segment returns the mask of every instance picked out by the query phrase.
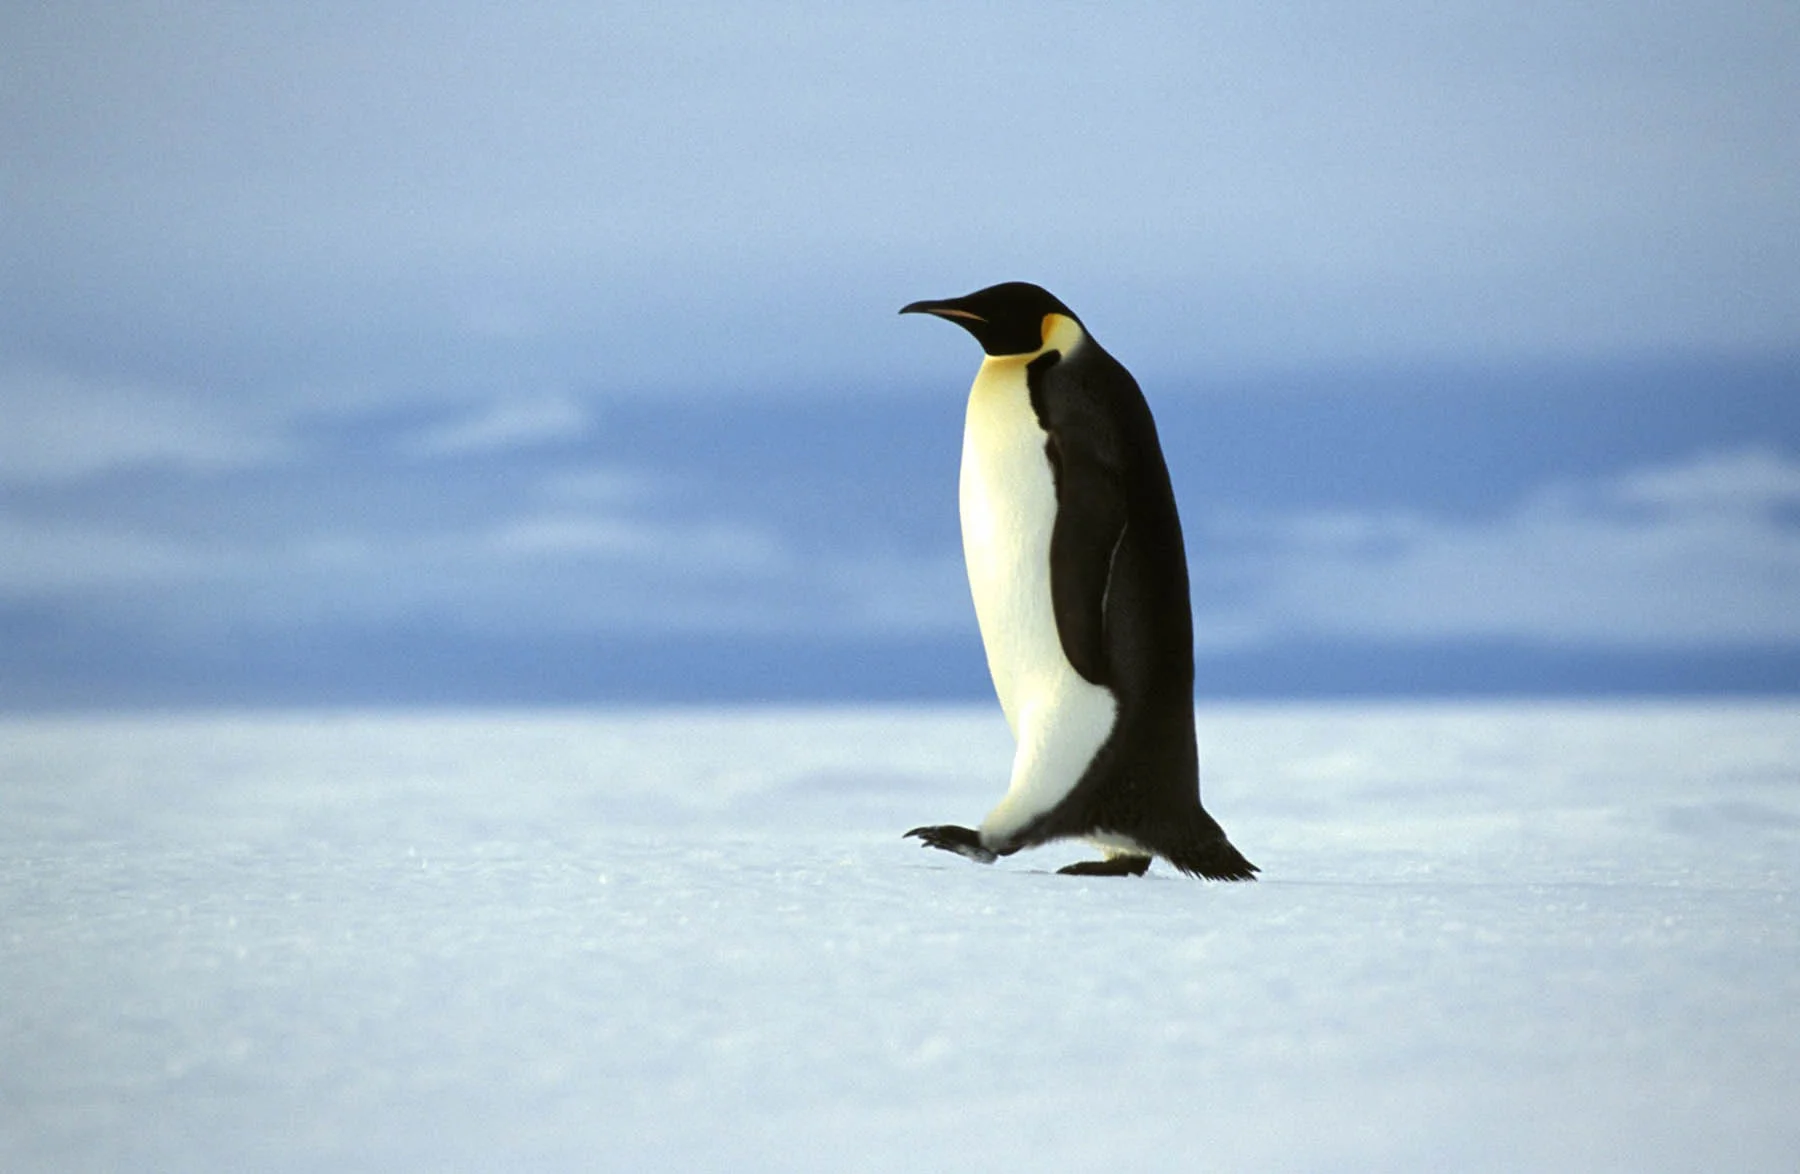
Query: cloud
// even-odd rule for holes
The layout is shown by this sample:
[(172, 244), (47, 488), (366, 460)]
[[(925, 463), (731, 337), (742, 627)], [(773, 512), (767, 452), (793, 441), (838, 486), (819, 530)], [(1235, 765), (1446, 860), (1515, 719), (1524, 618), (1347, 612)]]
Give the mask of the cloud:
[(483, 406), (477, 411), (425, 429), (410, 440), (405, 447), (416, 454), (430, 457), (455, 456), (504, 450), (575, 439), (587, 433), (592, 423), (587, 407), (570, 396), (543, 396), (534, 398), (504, 399)]
[(653, 521), (631, 515), (526, 513), (473, 527), (406, 536), (374, 535), (337, 536), (300, 548), (279, 573), (261, 583), (253, 617), (257, 625), (285, 626), (297, 618), (335, 623), (430, 623), (450, 629), (500, 634), (664, 632), (744, 623), (744, 601), (787, 573), (788, 554), (780, 540), (756, 527), (702, 519)]
[(672, 478), (637, 468), (608, 465), (560, 469), (538, 478), (535, 495), (544, 501), (565, 507), (589, 510), (602, 507), (617, 508), (651, 499), (658, 492), (668, 492), (680, 488)]
[(184, 587), (241, 569), (241, 560), (179, 539), (112, 526), (60, 521), (29, 521), (0, 514), (0, 600), (51, 599)]
[(1684, 464), (1639, 470), (1620, 477), (1606, 489), (1618, 499), (1689, 515), (1707, 512), (1763, 514), (1800, 504), (1800, 464), (1767, 450), (1751, 449), (1732, 453), (1709, 454)]
[(906, 554), (890, 550), (838, 556), (814, 571), (836, 604), (829, 622), (854, 630), (909, 634), (929, 634), (970, 629), (975, 622), (962, 560), (959, 555)]
[(546, 476), (510, 505), (481, 518), (304, 517), (299, 524), (198, 528), (179, 519), (137, 523), (0, 510), (0, 604), (54, 605), (88, 617), (111, 617), (177, 641), (298, 634), (322, 628), (424, 627), (504, 639), (559, 635), (662, 636), (699, 633), (844, 635), (936, 632), (968, 622), (959, 560), (877, 551), (811, 549), (770, 519), (734, 516), (723, 502), (684, 505), (690, 491), (675, 480), (593, 466)]
[(1196, 561), (1215, 560), (1233, 568), (1235, 603), (1201, 597), (1197, 621), (1202, 645), (1250, 644), (1300, 634), (1408, 641), (1495, 639), (1588, 646), (1670, 649), (1800, 642), (1800, 461), (1763, 449), (1745, 449), (1635, 470), (1601, 480), (1546, 486), (1501, 516), (1483, 521), (1452, 521), (1414, 510), (1380, 513), (1333, 512), (1208, 519), (1197, 528)]
[(263, 465), (293, 458), (296, 447), (274, 421), (258, 419), (186, 389), (90, 377), (42, 367), (15, 366), (0, 371), (0, 483), (52, 483), (76, 481), (123, 469), (161, 466), (202, 473)]

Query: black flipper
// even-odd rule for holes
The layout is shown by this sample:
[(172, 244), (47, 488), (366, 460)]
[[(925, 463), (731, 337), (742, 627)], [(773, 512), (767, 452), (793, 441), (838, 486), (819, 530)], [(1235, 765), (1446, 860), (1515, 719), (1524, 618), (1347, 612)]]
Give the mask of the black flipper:
[(1151, 856), (1126, 854), (1113, 856), (1099, 861), (1082, 861), (1063, 867), (1057, 871), (1062, 875), (1111, 876), (1140, 876), (1145, 874), (1151, 862)]
[(1055, 486), (1057, 510), (1050, 543), (1050, 587), (1059, 639), (1068, 661), (1083, 678), (1094, 684), (1110, 684), (1105, 647), (1105, 606), (1114, 559), (1127, 525), (1128, 507), (1120, 469), (1123, 456), (1117, 432), (1107, 412), (1094, 402), (1079, 358), (1068, 360), (1053, 351), (1033, 362), (1027, 373), (1034, 411), (1048, 436), (1045, 447)]
[(1123, 493), (1115, 479), (1097, 462), (1064, 455), (1058, 480), (1058, 507), (1050, 544), (1050, 581), (1052, 602), (1060, 643), (1070, 664), (1084, 679), (1095, 684), (1109, 684), (1105, 644), (1105, 603), (1115, 555), (1126, 529), (1126, 508)]
[(978, 831), (955, 825), (936, 825), (916, 828), (904, 833), (903, 838), (915, 837), (921, 839), (926, 846), (952, 852), (984, 864), (992, 864), (997, 858), (997, 854), (982, 845)]

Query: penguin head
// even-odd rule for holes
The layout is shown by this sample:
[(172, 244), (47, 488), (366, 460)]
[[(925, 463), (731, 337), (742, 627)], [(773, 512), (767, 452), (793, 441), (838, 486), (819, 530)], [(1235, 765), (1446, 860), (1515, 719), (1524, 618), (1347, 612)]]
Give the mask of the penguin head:
[(1009, 282), (991, 286), (961, 297), (936, 301), (916, 301), (902, 308), (900, 313), (929, 313), (962, 326), (974, 336), (988, 356), (999, 357), (1034, 355), (1051, 348), (1053, 335), (1066, 340), (1071, 326), (1078, 332), (1083, 331), (1078, 318), (1058, 298), (1036, 285), (1024, 282)]

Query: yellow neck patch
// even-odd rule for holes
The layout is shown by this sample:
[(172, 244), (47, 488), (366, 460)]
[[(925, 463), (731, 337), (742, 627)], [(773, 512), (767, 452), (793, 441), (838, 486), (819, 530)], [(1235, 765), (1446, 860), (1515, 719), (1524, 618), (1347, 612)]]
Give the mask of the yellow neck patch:
[(1065, 356), (1085, 337), (1080, 325), (1072, 318), (1059, 313), (1051, 313), (1044, 316), (1041, 325), (1041, 336), (1044, 343), (1036, 354), (1042, 354), (1051, 350), (1061, 351)]
[(1050, 351), (1057, 351), (1065, 357), (1086, 338), (1085, 331), (1072, 317), (1058, 313), (1050, 313), (1043, 317), (1040, 326), (1041, 346), (1034, 351), (1002, 355), (985, 355), (983, 361), (985, 365), (1002, 366), (1016, 364), (1026, 364)]

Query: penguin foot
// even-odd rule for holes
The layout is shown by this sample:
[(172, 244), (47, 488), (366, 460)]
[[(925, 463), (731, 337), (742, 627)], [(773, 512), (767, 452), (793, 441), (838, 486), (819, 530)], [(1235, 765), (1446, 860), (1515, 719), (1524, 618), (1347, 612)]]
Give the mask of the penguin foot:
[(920, 838), (924, 845), (955, 853), (984, 864), (992, 864), (997, 858), (997, 854), (982, 845), (979, 835), (975, 830), (954, 825), (938, 825), (915, 828), (905, 833), (903, 838)]
[(1109, 857), (1103, 860), (1078, 862), (1059, 869), (1058, 875), (1109, 876), (1142, 876), (1148, 870), (1152, 857), (1144, 855), (1123, 854)]

